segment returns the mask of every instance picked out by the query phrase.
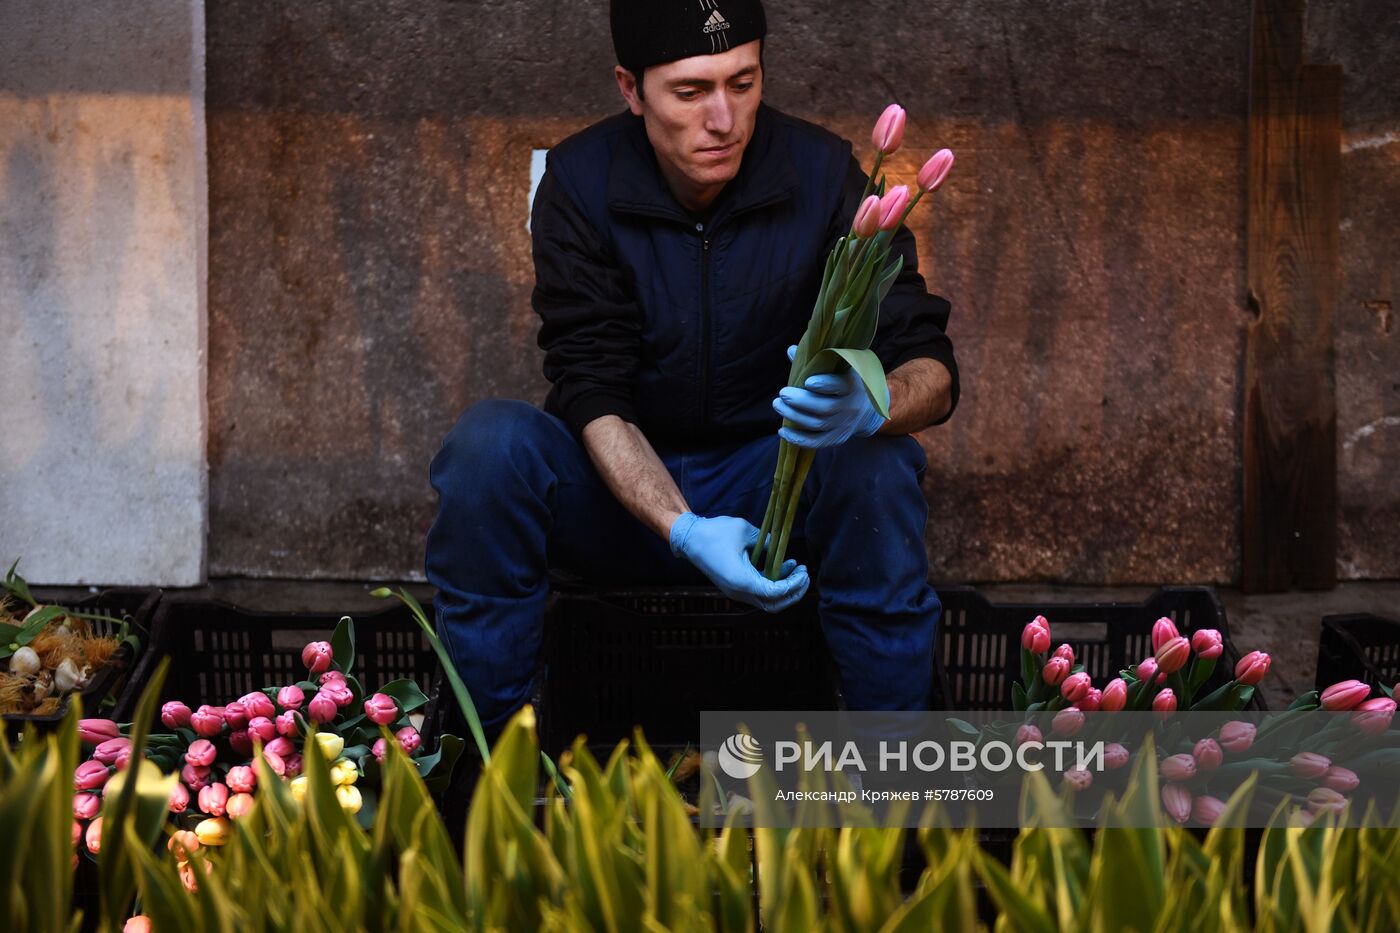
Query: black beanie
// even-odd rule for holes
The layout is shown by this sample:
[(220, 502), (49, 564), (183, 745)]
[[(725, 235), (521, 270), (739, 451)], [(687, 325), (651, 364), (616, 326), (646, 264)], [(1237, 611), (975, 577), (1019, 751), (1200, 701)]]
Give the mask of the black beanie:
[(633, 72), (649, 67), (694, 56), (721, 53), (765, 36), (766, 21), (761, 0), (611, 0), (611, 30), (618, 64)]

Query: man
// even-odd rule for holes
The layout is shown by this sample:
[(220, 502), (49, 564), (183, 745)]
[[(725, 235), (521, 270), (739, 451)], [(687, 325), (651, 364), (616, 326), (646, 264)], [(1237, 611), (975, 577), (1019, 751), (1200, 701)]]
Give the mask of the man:
[(818, 450), (795, 526), (791, 552), (813, 561), (822, 624), (851, 709), (920, 709), (928, 703), (934, 631), (941, 607), (928, 583), (923, 538), (927, 507), (918, 483), (927, 463), (911, 433), (948, 419), (958, 396), (957, 367), (944, 328), (950, 306), (924, 289), (911, 234), (896, 237), (905, 268), (883, 305), (875, 347), (889, 375), (889, 422), (880, 417), (853, 376), (822, 376), (802, 388), (785, 388), (789, 365), (785, 351), (805, 330), (831, 245), (849, 229), (865, 179), (847, 141), (762, 105), (764, 16), (760, 0), (613, 0), (615, 78), (628, 108), (552, 148), (531, 215), (540, 341), (552, 390), (542, 411), (524, 403), (492, 400), (471, 407), (450, 433), (430, 470), (441, 508), (428, 540), (427, 573), (438, 590), (437, 624), (489, 729), (525, 702), (541, 639), (549, 567), (563, 568), (598, 583), (711, 582), (734, 599), (777, 612), (802, 598), (810, 582), (807, 568), (789, 559), (779, 581), (766, 580), (747, 560), (770, 492), (780, 425), (789, 440)]

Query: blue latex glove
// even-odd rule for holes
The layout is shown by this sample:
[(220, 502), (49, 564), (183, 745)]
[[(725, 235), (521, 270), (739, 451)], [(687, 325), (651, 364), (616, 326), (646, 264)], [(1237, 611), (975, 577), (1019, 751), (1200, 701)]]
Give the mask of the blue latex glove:
[[(852, 370), (839, 374), (821, 374), (808, 377), (802, 387), (784, 387), (773, 403), (773, 409), (794, 425), (781, 428), (778, 434), (781, 438), (799, 446), (813, 449), (836, 446), (854, 437), (872, 436), (887, 421), (875, 407), (859, 378)], [(787, 351), (790, 361), (797, 351), (794, 345)], [(888, 388), (885, 401), (888, 406)]]
[(700, 570), (730, 599), (758, 607), (768, 612), (778, 612), (798, 602), (806, 592), (809, 582), (807, 569), (789, 558), (781, 567), (781, 580), (771, 581), (752, 565), (748, 554), (758, 539), (759, 529), (745, 520), (735, 517), (701, 518), (690, 511), (681, 515), (673, 524), (669, 536), (672, 553), (684, 557)]

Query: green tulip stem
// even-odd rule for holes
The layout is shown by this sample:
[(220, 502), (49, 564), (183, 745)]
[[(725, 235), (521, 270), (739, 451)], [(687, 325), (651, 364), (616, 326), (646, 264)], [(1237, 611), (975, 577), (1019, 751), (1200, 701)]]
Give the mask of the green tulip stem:
[(873, 167), (867, 178), (867, 182), (860, 198), (857, 202), (857, 211), (862, 203), (863, 204), (870, 194), (873, 188), (881, 166), (884, 156), (883, 151), (877, 151)]
[(770, 551), (766, 575), (769, 579), (776, 580), (780, 572), (797, 510), (800, 496), (815, 455), (815, 451), (803, 448), (795, 448), (795, 461), (794, 473), (785, 492), (786, 498), (776, 547)]
[(756, 568), (764, 566), (763, 559), (767, 549), (768, 537), (777, 516), (778, 491), (783, 480), (787, 476), (791, 445), (780, 441), (780, 447), (774, 474), (773, 485), (760, 529), (758, 539), (751, 554), (751, 561)]

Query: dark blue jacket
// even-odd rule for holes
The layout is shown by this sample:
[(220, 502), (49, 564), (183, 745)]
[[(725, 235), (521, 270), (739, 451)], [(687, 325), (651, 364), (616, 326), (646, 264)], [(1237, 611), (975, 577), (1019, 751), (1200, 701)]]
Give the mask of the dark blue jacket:
[[(576, 433), (597, 417), (613, 414), (638, 425), (653, 443), (684, 448), (742, 440), (775, 433), (781, 423), (770, 403), (789, 375), (785, 347), (798, 341), (810, 318), (829, 249), (848, 230), (866, 179), (847, 140), (762, 104), (738, 174), (721, 192), (704, 224), (680, 206), (664, 181), (641, 119), (625, 112), (578, 132), (551, 149), (534, 204), (531, 224), (536, 281), (532, 302), (542, 322), (538, 340), (545, 352), (544, 373), (553, 385), (544, 408), (564, 419)], [(958, 398), (958, 374), (946, 328), (950, 303), (928, 293), (918, 272), (913, 235), (904, 229), (893, 242), (904, 257), (904, 270), (884, 302), (874, 347), (888, 371), (915, 357), (941, 360), (953, 377), (953, 404)]]

